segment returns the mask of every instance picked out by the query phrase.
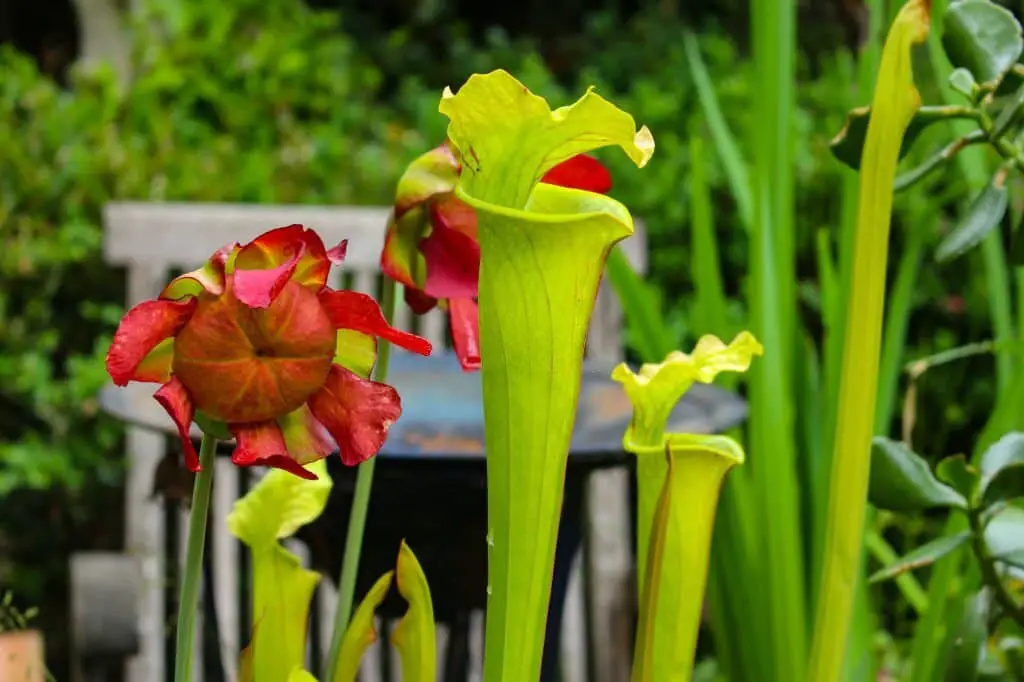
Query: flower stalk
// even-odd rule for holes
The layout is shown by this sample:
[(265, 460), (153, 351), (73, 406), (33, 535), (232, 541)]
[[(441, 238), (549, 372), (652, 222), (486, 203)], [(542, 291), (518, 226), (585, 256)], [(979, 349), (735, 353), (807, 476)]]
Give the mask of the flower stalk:
[(203, 435), (199, 455), (200, 469), (196, 474), (190, 511), (184, 575), (181, 582), (176, 637), (175, 670), (175, 682), (188, 682), (192, 679), (195, 636), (195, 626), (202, 575), (202, 566), (213, 477), (217, 440), (209, 435)]
[[(376, 458), (371, 458), (361, 463), (358, 468), (342, 565), (339, 581), (339, 599), (333, 627), (331, 645), (324, 670), (333, 671), (337, 669), (346, 630), (352, 614), (355, 595), (355, 588), (365, 531), (367, 515), (375, 469)], [(381, 306), (387, 325), (392, 324), (395, 310), (396, 292), (396, 282), (392, 279), (384, 277)], [(382, 383), (386, 381), (389, 365), (391, 345), (385, 340), (380, 344), (373, 376), (374, 380)]]

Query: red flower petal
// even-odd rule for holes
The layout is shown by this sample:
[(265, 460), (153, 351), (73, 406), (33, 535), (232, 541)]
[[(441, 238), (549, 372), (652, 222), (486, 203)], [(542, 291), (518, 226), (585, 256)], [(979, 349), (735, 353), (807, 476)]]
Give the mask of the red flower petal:
[(420, 250), (426, 262), (426, 278), (423, 289), (428, 295), (437, 298), (472, 298), (477, 295), (480, 258), (480, 248), (476, 238), (476, 215), (469, 206), (453, 196), (443, 201), (431, 203), (431, 220), (433, 227), (430, 235), (420, 243)]
[(262, 270), (236, 270), (233, 274), (233, 290), (237, 299), (251, 308), (268, 308), (295, 273), (299, 258), (297, 254), (293, 259), (284, 264), (272, 269)]
[(343, 263), (347, 254), (347, 240), (343, 240), (337, 245), (326, 252), (326, 256), (331, 264), (339, 265)]
[(471, 299), (452, 299), (448, 301), (450, 327), (452, 335), (454, 350), (464, 371), (472, 371), (480, 369), (481, 363), (479, 340), (479, 323), (477, 303)]
[(190, 396), (184, 386), (176, 377), (172, 377), (170, 381), (162, 386), (154, 395), (155, 400), (162, 405), (174, 422), (178, 430), (187, 466), (190, 471), (195, 472), (200, 471), (200, 462), (190, 436), (190, 427), (194, 417), (195, 409)]
[(422, 355), (429, 355), (431, 351), (431, 342), (416, 335), (402, 331), (390, 326), (386, 321), (377, 303), (372, 297), (358, 292), (325, 290), (320, 294), (319, 299), (332, 323), (338, 329), (351, 329), (385, 339), (394, 344)]
[(320, 291), (326, 284), (331, 263), (322, 241), (315, 231), (306, 229), (301, 225), (296, 224), (267, 231), (248, 244), (241, 248), (235, 260), (235, 270), (271, 270), (297, 259), (297, 264), (292, 274), (293, 279), (316, 292)]
[(232, 456), (232, 462), (239, 466), (264, 465), (282, 469), (307, 480), (317, 480), (316, 476), (290, 457), (282, 431), (276, 422), (268, 421), (252, 424), (230, 424), (229, 428), (236, 439), (236, 446)]
[(150, 352), (162, 341), (177, 334), (191, 316), (197, 304), (197, 299), (190, 298), (182, 301), (156, 300), (144, 301), (128, 311), (118, 326), (106, 358), (107, 371), (116, 385), (123, 386), (135, 378), (136, 370)]
[(579, 154), (565, 161), (551, 169), (542, 178), (540, 182), (599, 193), (605, 193), (611, 190), (612, 184), (611, 173), (595, 158), (585, 154)]
[(430, 311), (437, 305), (438, 301), (434, 298), (417, 289), (407, 286), (404, 289), (404, 299), (406, 303), (415, 314), (420, 315)]
[(384, 444), (389, 428), (401, 415), (401, 403), (397, 391), (388, 385), (364, 379), (339, 365), (333, 365), (323, 388), (309, 399), (308, 405), (313, 415), (327, 430), (337, 443), (342, 461), (345, 465), (354, 466), (376, 454)]
[(165, 383), (170, 380), (174, 355), (175, 338), (169, 338), (160, 342), (139, 364), (133, 373), (132, 380), (140, 382)]

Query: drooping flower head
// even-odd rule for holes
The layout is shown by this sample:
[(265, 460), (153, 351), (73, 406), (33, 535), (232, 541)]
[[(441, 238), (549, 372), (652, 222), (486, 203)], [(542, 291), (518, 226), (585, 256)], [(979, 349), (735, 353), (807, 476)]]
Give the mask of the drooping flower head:
[(432, 348), (426, 340), (390, 327), (373, 298), (357, 292), (332, 290), (326, 286), (330, 266), (344, 259), (345, 242), (328, 251), (317, 234), (296, 224), (267, 232), (244, 246), (234, 244), (221, 249), (201, 268), (172, 280), (156, 300), (144, 301), (128, 311), (118, 327), (107, 356), (107, 369), (115, 384), (123, 386), (132, 381), (163, 383), (154, 396), (177, 425), (189, 469), (197, 471), (200, 464), (188, 432), (193, 421), (230, 431), (236, 441), (232, 461), (241, 466), (260, 464), (281, 468), (309, 479), (316, 476), (302, 467), (338, 449), (345, 464), (353, 466), (379, 452), (390, 426), (402, 412), (396, 389), (367, 379), (375, 361), (376, 337), (427, 356)]
[[(436, 305), (447, 309), (455, 352), (464, 370), (476, 370), (480, 365), (478, 313), (476, 304), (480, 255), (477, 233), (477, 218), (473, 209), (454, 194), (463, 168), (450, 145), (446, 142), (414, 160), (400, 179), (381, 259), (383, 273), (404, 285), (406, 302), (416, 314), (424, 314)], [(592, 156), (581, 154), (573, 156), (546, 172), (540, 181), (549, 184), (601, 193), (611, 190), (611, 174)]]

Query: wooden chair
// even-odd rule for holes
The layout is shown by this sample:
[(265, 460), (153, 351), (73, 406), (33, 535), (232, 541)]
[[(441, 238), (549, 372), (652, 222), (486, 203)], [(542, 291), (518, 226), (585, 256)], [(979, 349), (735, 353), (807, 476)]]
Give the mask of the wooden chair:
[[(244, 243), (269, 228), (298, 223), (317, 230), (329, 245), (349, 239), (345, 267), (334, 270), (332, 284), (376, 295), (380, 282), (379, 261), (389, 209), (380, 207), (336, 207), (194, 203), (125, 203), (109, 203), (104, 211), (106, 261), (127, 270), (127, 307), (156, 296), (172, 274), (198, 267), (219, 247), (232, 242)], [(589, 497), (601, 503), (588, 505), (589, 529), (584, 541), (585, 572), (576, 566), (566, 608), (562, 654), (564, 681), (620, 682), (629, 676), (634, 586), (629, 527), (628, 472), (616, 469), (593, 475)], [(152, 500), (154, 475), (169, 446), (164, 435), (129, 425), (126, 435), (128, 469), (126, 481), (126, 551), (137, 559), (143, 576), (138, 608), (139, 652), (126, 663), (126, 682), (163, 682), (171, 677), (166, 665), (167, 637), (173, 628), (173, 614), (168, 612), (168, 569), (183, 560), (183, 550), (175, 557), (167, 557), (167, 538), (182, 536), (186, 511), (172, 511)], [(246, 485), (227, 459), (217, 462), (209, 530), (215, 604), (223, 658), (230, 681), (236, 678), (244, 614), (242, 546), (227, 531), (225, 518)], [(620, 358), (622, 310), (609, 286), (602, 285), (590, 332), (589, 354), (603, 358)], [(445, 345), (446, 321), (438, 310), (417, 318), (399, 303), (395, 325), (424, 336), (440, 347)], [(332, 584), (325, 580), (318, 592), (315, 613), (323, 623), (330, 623), (337, 597)], [(637, 234), (621, 246), (636, 268), (645, 268), (645, 238), (638, 226)], [(330, 642), (329, 627), (323, 627), (310, 655), (319, 658)], [(482, 620), (477, 625), (473, 658), (481, 658)], [(361, 677), (368, 682), (380, 678), (368, 663)], [(196, 632), (201, 652), (203, 632), (201, 618)], [(588, 584), (589, 600), (583, 597), (583, 582)], [(197, 670), (195, 682), (203, 682), (202, 670)]]

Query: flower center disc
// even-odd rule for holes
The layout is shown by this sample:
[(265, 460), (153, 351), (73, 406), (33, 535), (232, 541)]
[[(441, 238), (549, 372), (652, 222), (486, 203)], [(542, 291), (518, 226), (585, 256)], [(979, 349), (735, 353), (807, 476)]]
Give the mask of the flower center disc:
[(221, 297), (202, 296), (193, 315), (176, 338), (173, 372), (188, 390), (197, 409), (227, 423), (244, 423), (266, 421), (294, 411), (322, 386), (330, 369), (336, 345), (336, 332), (314, 293), (295, 282), (289, 282), (267, 309), (252, 309), (236, 299), (230, 285)]

